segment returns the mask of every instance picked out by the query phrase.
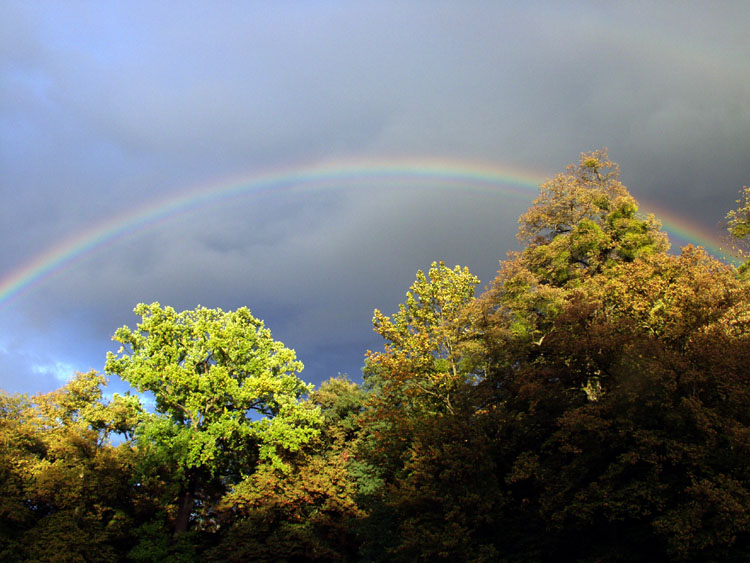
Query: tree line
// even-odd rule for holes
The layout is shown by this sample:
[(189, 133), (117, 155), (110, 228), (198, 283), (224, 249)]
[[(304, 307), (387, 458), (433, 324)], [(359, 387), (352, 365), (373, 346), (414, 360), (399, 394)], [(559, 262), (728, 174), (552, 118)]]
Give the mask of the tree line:
[[(175, 311), (158, 303), (137, 305), (138, 326), (118, 328), (113, 337), (122, 347), (107, 356), (104, 373), (80, 373), (59, 390), (31, 397), (0, 392), (0, 556), (3, 561), (655, 561), (750, 561), (750, 188), (746, 187), (728, 219), (729, 240), (745, 265), (730, 266), (689, 245), (675, 256), (656, 218), (644, 215), (619, 179), (619, 170), (604, 150), (581, 155), (580, 161), (540, 187), (540, 195), (519, 221), (520, 251), (510, 253), (485, 293), (474, 296), (479, 281), (468, 269), (437, 262), (417, 276), (398, 311), (389, 316), (375, 309), (372, 326), (384, 339), (384, 349), (365, 354), (362, 385), (337, 376), (314, 388), (299, 377), (303, 365), (248, 309)], [(102, 399), (106, 376), (118, 376), (138, 392)], [(152, 395), (156, 406), (147, 410), (140, 397)]]

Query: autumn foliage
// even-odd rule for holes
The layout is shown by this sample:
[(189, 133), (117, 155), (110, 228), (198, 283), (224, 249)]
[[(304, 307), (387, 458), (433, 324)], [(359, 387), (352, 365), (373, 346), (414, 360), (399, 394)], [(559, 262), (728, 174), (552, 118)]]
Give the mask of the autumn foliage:
[[(605, 151), (595, 151), (540, 187), (540, 195), (518, 222), (522, 251), (510, 253), (484, 294), (474, 296), (479, 280), (466, 269), (437, 262), (417, 276), (398, 311), (389, 316), (375, 310), (372, 325), (385, 341), (383, 349), (366, 353), (362, 385), (337, 376), (315, 390), (300, 379), (301, 362), (244, 308), (231, 313), (201, 308), (180, 313), (156, 304), (138, 306), (143, 323), (114, 333), (124, 348), (108, 357), (106, 371), (155, 396), (156, 408), (145, 408), (136, 393), (103, 400), (104, 375), (78, 374), (60, 390), (32, 397), (0, 395), (0, 559), (7, 561), (744, 561), (750, 559), (750, 288), (747, 263), (737, 269), (692, 246), (673, 254), (656, 218), (642, 214)], [(749, 192), (747, 187), (728, 218), (729, 234), (741, 259), (747, 259)]]

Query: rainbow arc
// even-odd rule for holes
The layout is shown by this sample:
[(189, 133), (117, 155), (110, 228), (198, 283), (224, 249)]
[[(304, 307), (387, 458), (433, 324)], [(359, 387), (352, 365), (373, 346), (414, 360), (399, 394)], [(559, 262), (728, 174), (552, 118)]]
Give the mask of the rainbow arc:
[[(0, 308), (76, 262), (127, 236), (141, 231), (171, 217), (233, 198), (271, 192), (321, 192), (335, 190), (371, 189), (374, 183), (455, 191), (491, 193), (506, 197), (534, 198), (538, 187), (547, 177), (542, 173), (482, 162), (461, 160), (405, 158), (406, 159), (354, 159), (285, 169), (263, 174), (239, 175), (216, 182), (179, 191), (139, 209), (115, 215), (58, 243), (7, 274), (0, 281)], [(691, 243), (702, 246), (715, 255), (725, 257), (718, 237), (684, 219), (662, 212), (656, 212), (665, 230)]]

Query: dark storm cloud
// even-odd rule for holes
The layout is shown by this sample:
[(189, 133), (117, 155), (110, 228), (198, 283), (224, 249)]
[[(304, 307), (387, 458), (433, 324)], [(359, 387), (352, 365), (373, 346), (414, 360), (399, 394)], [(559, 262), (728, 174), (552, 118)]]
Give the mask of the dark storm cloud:
[[(536, 2), (515, 9), (489, 2), (341, 3), (213, 3), (209, 5), (130, 3), (116, 7), (5, 2), (0, 19), (0, 197), (0, 277), (73, 234), (192, 186), (211, 185), (235, 175), (357, 157), (421, 156), (481, 159), (552, 176), (584, 151), (607, 145), (632, 193), (712, 229), (732, 205), (742, 184), (750, 183), (750, 66), (746, 59), (750, 43), (744, 24), (750, 17), (747, 3), (634, 5)], [(200, 304), (228, 309), (247, 304), (308, 366), (306, 375), (316, 381), (342, 370), (357, 377), (364, 350), (380, 344), (369, 328), (373, 307), (392, 313), (419, 269), (436, 260), (466, 264), (487, 283), (514, 240), (517, 216), (532, 199), (389, 189), (253, 196), (223, 202), (163, 222), (108, 246), (69, 267), (0, 312), (0, 352), (11, 372), (0, 385), (13, 391), (56, 387), (59, 370), (100, 368), (114, 328), (137, 321), (130, 312), (136, 302), (158, 300), (182, 310)]]

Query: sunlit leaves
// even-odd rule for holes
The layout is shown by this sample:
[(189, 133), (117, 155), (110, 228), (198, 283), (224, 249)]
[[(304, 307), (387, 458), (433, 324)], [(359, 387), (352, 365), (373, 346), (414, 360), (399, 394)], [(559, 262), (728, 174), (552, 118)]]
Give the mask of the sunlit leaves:
[(740, 197), (737, 201), (738, 209), (731, 210), (727, 215), (730, 244), (732, 248), (740, 258), (744, 259), (745, 263), (740, 268), (740, 274), (746, 279), (750, 279), (750, 186), (746, 186), (742, 189)]
[(271, 338), (270, 331), (245, 308), (232, 312), (203, 308), (177, 313), (171, 308), (141, 304), (135, 310), (143, 319), (136, 331), (122, 326), (113, 337), (124, 345), (118, 355), (108, 354), (106, 370), (117, 374), (141, 391), (151, 391), (155, 394), (157, 411), (167, 415), (172, 422), (193, 430), (185, 460), (189, 467), (208, 465), (221, 455), (222, 445), (245, 441), (251, 445), (255, 439), (262, 444), (261, 456), (280, 464), (276, 447), (296, 448), (315, 432), (310, 427), (316, 420), (315, 413), (306, 412), (296, 400), (311, 389), (295, 375), (303, 368), (293, 352)]
[(729, 230), (731, 235), (737, 239), (744, 239), (750, 236), (750, 186), (745, 186), (741, 192), (741, 197), (737, 200), (738, 208), (730, 211), (727, 215), (729, 223)]
[(480, 281), (465, 268), (457, 266), (451, 269), (443, 263), (434, 262), (426, 276), (421, 270), (417, 272), (417, 278), (406, 295), (406, 300), (392, 318), (386, 316), (376, 309), (373, 318), (374, 330), (388, 341), (383, 353), (368, 353), (368, 363), (371, 374), (377, 372), (383, 383), (391, 389), (403, 394), (415, 407), (420, 403), (420, 408), (453, 410), (452, 397), (456, 390), (470, 375), (462, 360), (463, 355), (460, 346), (466, 331), (466, 324), (461, 322), (460, 315), (466, 305), (473, 300), (475, 287)]
[(659, 231), (660, 225), (653, 216), (642, 217), (638, 213), (638, 205), (619, 181), (619, 167), (609, 159), (605, 149), (588, 154), (582, 154), (579, 164), (568, 167), (567, 173), (559, 175), (540, 186), (540, 194), (531, 207), (519, 220), (519, 239), (528, 244), (522, 254), (525, 265), (547, 283), (564, 285), (584, 275), (597, 272), (617, 261), (631, 261), (638, 257), (665, 251), (668, 247), (665, 235)]
[[(383, 351), (367, 353), (364, 389), (342, 377), (324, 382), (316, 392), (297, 377), (302, 363), (244, 308), (233, 312), (201, 308), (180, 313), (156, 303), (135, 308), (142, 320), (135, 330), (123, 326), (114, 336), (123, 348), (107, 357), (107, 370), (156, 397), (156, 412), (146, 412), (135, 395), (115, 395), (109, 403), (102, 400), (103, 377), (95, 372), (80, 374), (60, 390), (31, 398), (0, 396), (0, 559), (41, 560), (49, 547), (74, 560), (110, 560), (126, 553), (130, 560), (364, 560), (371, 561), (462, 560), (491, 561), (746, 560), (750, 557), (750, 296), (747, 265), (737, 270), (690, 246), (671, 256), (657, 220), (641, 215), (605, 151), (595, 151), (541, 187), (540, 196), (520, 221), (521, 252), (510, 253), (487, 292), (475, 300), (476, 278), (467, 269), (436, 263), (418, 275), (397, 312), (389, 317), (375, 309), (373, 327), (386, 341)], [(745, 188), (738, 209), (728, 214), (730, 233), (740, 243), (750, 234), (750, 189)], [(115, 434), (125, 441), (116, 448), (109, 443)]]
[(357, 482), (350, 472), (353, 441), (359, 429), (358, 419), (365, 397), (357, 385), (343, 378), (332, 378), (310, 395), (308, 401), (321, 409), (325, 423), (319, 434), (285, 458), (288, 468), (276, 468), (265, 464), (233, 488), (222, 500), (219, 508), (222, 513), (231, 515), (232, 521), (222, 542), (210, 554), (217, 560), (239, 560), (272, 561), (297, 558), (312, 561), (332, 561), (347, 560), (356, 549), (354, 521), (365, 514), (356, 502)]
[[(744, 516), (750, 509), (750, 450), (746, 436), (750, 435), (750, 380), (747, 376), (750, 359), (750, 286), (738, 279), (734, 270), (697, 249), (686, 248), (679, 257), (658, 254), (618, 263), (597, 274), (586, 276), (573, 286), (552, 289), (524, 268), (522, 257), (504, 268), (490, 292), (480, 300), (489, 312), (481, 328), (494, 359), (488, 377), (499, 384), (492, 390), (504, 428), (505, 443), (497, 445), (506, 459), (516, 459), (508, 476), (511, 494), (522, 494), (540, 529), (553, 530), (545, 539), (567, 558), (602, 557), (612, 549), (637, 556), (630, 544), (618, 544), (614, 538), (638, 537), (640, 543), (674, 558), (693, 558), (700, 552), (721, 560), (723, 554), (741, 551), (747, 539)], [(569, 537), (591, 529), (609, 540), (601, 546), (592, 536), (585, 545), (568, 544)], [(532, 331), (530, 337), (516, 330), (521, 318)], [(496, 351), (494, 340), (504, 333), (503, 350)]]
[(31, 399), (0, 394), (0, 438), (2, 445), (0, 452), (0, 551), (3, 560), (47, 560), (50, 549), (63, 553), (72, 561), (84, 558), (94, 561), (112, 560), (115, 556), (114, 547), (128, 538), (131, 517), (129, 491), (134, 455), (127, 442), (115, 448), (107, 441), (111, 433), (131, 434), (141, 406), (129, 397), (117, 397), (110, 403), (101, 402), (101, 387), (105, 379), (95, 372), (75, 375), (71, 381), (60, 389)]
[(134, 311), (143, 318), (135, 330), (122, 326), (113, 337), (123, 345), (117, 354), (108, 353), (106, 370), (119, 376), (140, 391), (150, 391), (155, 395), (157, 414), (144, 419), (137, 432), (146, 467), (171, 472), (171, 479), (179, 483), (180, 508), (175, 525), (178, 532), (184, 531), (196, 496), (203, 496), (204, 511), (211, 506), (209, 497), (221, 494), (223, 489), (254, 471), (259, 457), (281, 471), (286, 468), (283, 459), (287, 452), (294, 452), (318, 433), (319, 412), (298, 400), (312, 389), (296, 375), (303, 368), (294, 352), (272, 338), (270, 331), (245, 308), (232, 312), (203, 308), (177, 313), (173, 308), (139, 304)]

